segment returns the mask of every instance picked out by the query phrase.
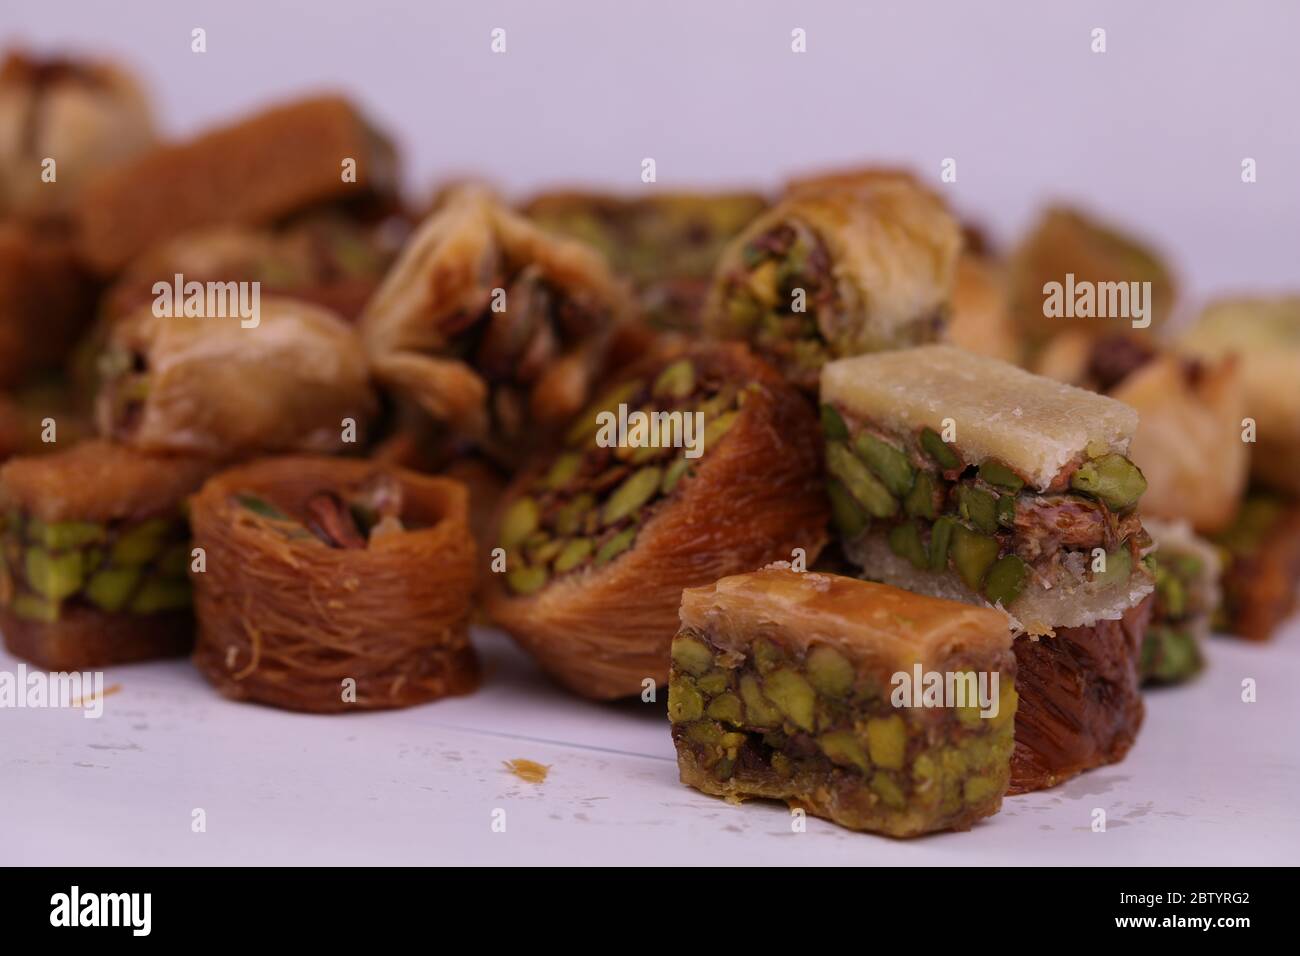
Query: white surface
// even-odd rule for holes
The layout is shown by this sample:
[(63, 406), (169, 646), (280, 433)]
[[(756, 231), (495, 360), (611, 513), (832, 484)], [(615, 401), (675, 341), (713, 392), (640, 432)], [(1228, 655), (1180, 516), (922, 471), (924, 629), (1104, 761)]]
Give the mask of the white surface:
[[(496, 633), (478, 632), (488, 675), (478, 694), (401, 712), (331, 716), (299, 715), (223, 700), (182, 660), (108, 671), (105, 686), (120, 684), (97, 721), (72, 710), (0, 710), (0, 864), (655, 864), (802, 865), (1296, 864), (1300, 858), (1300, 701), (1300, 621), (1267, 647), (1218, 638), (1210, 647), (1211, 667), (1195, 684), (1148, 695), (1148, 721), (1125, 762), (1091, 772), (1055, 790), (1006, 799), (1002, 812), (969, 831), (902, 842), (848, 831), (810, 817), (806, 833), (792, 833), (790, 813), (780, 804), (755, 803), (733, 806), (680, 785), (662, 704), (595, 705), (570, 697), (544, 679), (526, 658)], [(505, 770), (504, 760), (528, 758), (552, 767), (545, 784), (529, 785)], [(1239, 684), (1248, 676), (1258, 681), (1258, 703), (1241, 703)], [(193, 809), (206, 811), (207, 833), (190, 832)], [(1107, 811), (1107, 833), (1091, 831), (1092, 810)], [(493, 810), (505, 810), (506, 832), (491, 831)], [(0, 650), (0, 671), (17, 663)]]

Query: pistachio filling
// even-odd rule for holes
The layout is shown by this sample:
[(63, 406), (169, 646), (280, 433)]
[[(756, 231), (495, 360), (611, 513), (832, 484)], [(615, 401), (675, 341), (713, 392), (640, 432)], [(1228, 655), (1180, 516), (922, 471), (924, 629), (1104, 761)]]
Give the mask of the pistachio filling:
[(1155, 604), (1151, 623), (1144, 638), (1140, 661), (1140, 674), (1144, 682), (1163, 683), (1176, 683), (1190, 678), (1202, 669), (1204, 663), (1194, 626), (1214, 609), (1203, 606), (1201, 590), (1197, 586), (1204, 569), (1201, 559), (1191, 555), (1156, 553), (1147, 559), (1154, 568), (1155, 584)]
[[(1147, 484), (1139, 468), (1122, 455), (1106, 452), (1071, 465), (1051, 485), (1063, 490), (1039, 494), (1008, 464), (994, 459), (973, 462), (931, 428), (900, 437), (827, 403), (821, 408), (833, 519), (840, 534), (851, 542), (874, 528), (885, 534), (891, 551), (925, 572), (954, 571), (969, 589), (1008, 609), (1034, 580), (1053, 584), (1061, 575), (1083, 573), (1091, 580), (1126, 580), (1150, 541), (1133, 509)], [(1093, 551), (1099, 547), (1106, 552), (1105, 570), (1094, 570)]]
[(750, 240), (743, 252), (743, 267), (726, 278), (724, 329), (728, 336), (748, 339), (785, 373), (801, 379), (815, 374), (824, 363), (835, 356), (831, 332), (841, 324), (841, 297), (833, 275), (831, 259), (822, 241), (808, 225), (794, 219)]
[(149, 614), (189, 607), (192, 599), (187, 573), (190, 554), (188, 525), (180, 513), (137, 521), (113, 522), (65, 521), (48, 523), (28, 514), (13, 511), (4, 518), (0, 542), (0, 602), (20, 618), (45, 623), (57, 623), (70, 608), (86, 607), (108, 612)]
[[(749, 387), (709, 376), (689, 359), (679, 359), (664, 366), (651, 378), (618, 382), (573, 421), (566, 436), (565, 447), (507, 507), (500, 524), (498, 544), (507, 554), (506, 584), (515, 594), (532, 595), (556, 578), (607, 565), (634, 546), (639, 529), (682, 489), (739, 418)], [(601, 413), (617, 417), (620, 405), (627, 410), (628, 429), (625, 443), (605, 445)], [(689, 457), (688, 429), (696, 429), (696, 421), (703, 421), (703, 432), (697, 435), (699, 457)], [(639, 411), (645, 427), (637, 431), (631, 424)]]
[(897, 708), (891, 705), (889, 686), (828, 644), (797, 650), (765, 638), (754, 640), (747, 656), (720, 649), (708, 634), (685, 628), (672, 643), (668, 709), (677, 750), (689, 752), (695, 765), (719, 783), (731, 783), (737, 791), (791, 798), (828, 791), (838, 794), (837, 804), (866, 808), (876, 823), (902, 813), (917, 814), (937, 826), (1002, 794), (1008, 781), (1017, 696), (1013, 681), (999, 682), (998, 715), (984, 719), (977, 708)]

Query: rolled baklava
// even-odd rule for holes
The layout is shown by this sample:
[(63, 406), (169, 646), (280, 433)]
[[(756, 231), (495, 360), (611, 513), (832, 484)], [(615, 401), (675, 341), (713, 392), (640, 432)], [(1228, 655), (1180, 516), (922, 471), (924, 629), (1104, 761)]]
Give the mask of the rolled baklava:
[(968, 829), (976, 820), (997, 812), (1007, 788), (1017, 702), (1016, 663), (1006, 619), (999, 613), (850, 578), (772, 567), (683, 591), (679, 631), (672, 643), (668, 709), (682, 782), (706, 793), (734, 800), (752, 797), (778, 799), (849, 828), (906, 837), (939, 830)]
[(645, 197), (575, 192), (552, 192), (537, 196), (524, 207), (525, 214), (542, 227), (588, 243), (604, 253), (615, 272), (632, 280), (646, 321), (656, 328), (692, 332), (698, 329), (700, 311), (713, 270), (726, 245), (769, 205), (762, 196), (751, 193), (658, 193)]
[(1231, 527), (1212, 539), (1219, 548), (1224, 567), (1222, 583), (1223, 601), (1216, 618), (1216, 629), (1254, 641), (1268, 641), (1297, 606), (1300, 583), (1300, 505), (1294, 500), (1268, 491), (1255, 491), (1247, 496)]
[(184, 653), (192, 640), (191, 589), (186, 575), (191, 558), (190, 535), (184, 511), (186, 496), (196, 490), (215, 467), (197, 458), (156, 456), (98, 440), (52, 454), (12, 459), (0, 469), (0, 506), (3, 510), (3, 544), (0, 550), (0, 624), (9, 651), (50, 670), (78, 670)]
[[(1069, 207), (1050, 207), (1011, 255), (1008, 263), (1011, 313), (1030, 357), (1057, 335), (1070, 330), (1093, 336), (1113, 332), (1146, 335), (1163, 325), (1173, 311), (1177, 288), (1173, 273), (1155, 250), (1144, 241)], [(1149, 311), (1143, 319), (1134, 315), (1133, 283), (1149, 283), (1150, 297), (1143, 302)], [(1060, 284), (1061, 294), (1061, 315), (1049, 315), (1045, 311), (1050, 283)], [(1112, 294), (1116, 304), (1128, 303), (1128, 314), (1110, 315)], [(1146, 328), (1133, 329), (1133, 319), (1150, 324)]]
[(668, 653), (682, 590), (802, 553), (809, 566), (824, 544), (827, 512), (815, 415), (805, 397), (738, 343), (701, 346), (648, 360), (612, 381), (591, 407), (569, 422), (563, 449), (542, 458), (516, 480), (505, 496), (495, 538), (503, 561), (489, 583), (486, 606), (491, 619), (521, 643), (559, 681), (582, 696), (607, 700), (640, 693), (647, 679), (660, 683), (667, 679)]
[(944, 328), (961, 241), (960, 229), (938, 198), (905, 175), (881, 175), (840, 182), (810, 183), (791, 191), (782, 202), (752, 222), (722, 254), (705, 308), (705, 332), (717, 338), (746, 340), (794, 383), (807, 391), (816, 391), (821, 366), (832, 359), (935, 341)]
[(1214, 361), (1233, 354), (1240, 363), (1245, 386), (1245, 414), (1255, 422), (1255, 441), (1251, 457), (1251, 471), (1254, 481), (1295, 498), (1300, 497), (1300, 296), (1287, 298), (1226, 300), (1210, 305), (1181, 340), (1181, 345), (1195, 355)]
[(584, 407), (591, 397), (590, 389), (603, 371), (611, 335), (633, 312), (632, 298), (596, 251), (582, 243), (550, 234), (505, 207), (484, 190), (469, 187), (455, 192), (417, 231), (363, 314), (359, 325), (377, 378), (418, 403), (433, 417), (499, 459), (511, 463)]
[(102, 435), (144, 450), (181, 452), (228, 458), (287, 451), (335, 451), (359, 446), (376, 405), (363, 352), (355, 332), (335, 314), (304, 302), (269, 296), (261, 300), (258, 315), (246, 320), (238, 316), (157, 315), (151, 307), (143, 308), (112, 325), (101, 362), (102, 384), (96, 400), (96, 420)]
[(1036, 366), (1039, 373), (1104, 394), (1132, 407), (1140, 417), (1129, 454), (1149, 483), (1142, 500), (1143, 515), (1174, 521), (1188, 521), (1198, 533), (1220, 532), (1231, 523), (1245, 489), (1249, 468), (1249, 445), (1242, 440), (1242, 420), (1245, 413), (1245, 386), (1239, 361), (1232, 354), (1215, 357), (1186, 354), (1178, 345), (1159, 344), (1153, 339), (1121, 334), (1093, 335), (1066, 332), (1047, 343)]
[(264, 460), (223, 472), (206, 483), (192, 502), (194, 541), (206, 554), (206, 571), (192, 575), (199, 629), (194, 655), (196, 665), (225, 696), (296, 710), (326, 713), (408, 706), (475, 689), (478, 679), (477, 659), (468, 639), (475, 551), (468, 524), (467, 492), (460, 483), (359, 460), (291, 457)]
[(1219, 583), (1221, 564), (1217, 550), (1208, 542), (1198, 537), (1186, 522), (1168, 522), (1148, 518), (1145, 523), (1157, 546), (1154, 556), (1156, 587), (1152, 619), (1142, 647), (1141, 676), (1145, 684), (1177, 684), (1194, 677), (1204, 666), (1203, 646), (1211, 631), (1211, 621), (1220, 601)]
[(832, 504), (848, 556), (874, 577), (934, 595), (999, 605), (1032, 635), (1114, 619), (1152, 590), (1153, 580), (1141, 560), (1151, 544), (1134, 509), (1147, 484), (1141, 471), (1126, 455), (1138, 416), (1124, 404), (949, 346), (932, 346), (843, 360), (827, 365), (822, 378), (823, 419)]
[(272, 107), (240, 121), (204, 133), (188, 141), (158, 146), (101, 176), (90, 185), (78, 212), (82, 251), (90, 265), (103, 276), (116, 273), (148, 248), (185, 233), (220, 225), (268, 226), (309, 209), (344, 204), (354, 210), (384, 211), (395, 207), (397, 164), (393, 147), (346, 98), (328, 95), (302, 99)]

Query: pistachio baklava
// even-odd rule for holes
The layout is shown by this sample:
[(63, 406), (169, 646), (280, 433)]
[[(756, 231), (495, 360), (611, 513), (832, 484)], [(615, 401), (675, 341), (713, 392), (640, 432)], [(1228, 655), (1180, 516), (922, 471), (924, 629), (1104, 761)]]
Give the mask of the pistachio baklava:
[(632, 281), (646, 321), (654, 328), (692, 332), (699, 328), (699, 313), (714, 268), (726, 245), (769, 205), (763, 196), (746, 192), (708, 193), (658, 193), (643, 197), (581, 192), (548, 192), (534, 198), (524, 208), (524, 213), (544, 228), (586, 242), (602, 252), (616, 272)]
[(1194, 677), (1204, 666), (1204, 645), (1210, 633), (1212, 618), (1220, 602), (1220, 558), (1214, 546), (1196, 535), (1186, 522), (1168, 522), (1147, 518), (1146, 525), (1158, 547), (1154, 555), (1156, 587), (1152, 619), (1143, 644), (1140, 668), (1144, 684), (1177, 684)]
[(305, 302), (269, 296), (261, 299), (255, 316), (159, 315), (151, 307), (143, 307), (112, 325), (100, 362), (102, 382), (96, 401), (96, 418), (100, 434), (143, 450), (193, 453), (224, 459), (287, 451), (329, 452), (360, 446), (377, 405), (364, 355), (355, 332), (334, 313)]
[(192, 598), (187, 572), (192, 554), (184, 501), (216, 467), (202, 459), (149, 454), (101, 441), (90, 441), (53, 454), (13, 459), (0, 468), (0, 505), (3, 527), (0, 555), (0, 622), (7, 647), (13, 654), (52, 670), (77, 670), (185, 653), (193, 634)]
[(1152, 576), (1141, 560), (1151, 545), (1135, 509), (1147, 482), (1126, 452), (1138, 419), (1133, 410), (1116, 401), (1024, 372), (1012, 366), (948, 346), (931, 346), (837, 361), (826, 366), (821, 382), (830, 498), (847, 555), (872, 576), (935, 595), (998, 605), (1012, 615), (1020, 628), (1035, 635), (1116, 617), (1153, 589)]
[(598, 700), (628, 696), (667, 679), (668, 653), (682, 590), (777, 560), (800, 557), (810, 565), (823, 545), (828, 515), (815, 415), (808, 400), (741, 344), (702, 345), (649, 359), (615, 378), (592, 405), (568, 424), (562, 449), (541, 457), (513, 483), (505, 496), (495, 535), (499, 561), (488, 585), (486, 606), (490, 617), (535, 656), (547, 671), (575, 692)]
[(457, 188), (419, 228), (361, 317), (360, 328), (375, 374), (383, 384), (422, 406), (429, 416), (511, 467), (589, 402), (592, 385), (603, 375), (611, 336), (634, 312), (633, 300), (596, 250), (578, 241), (547, 233), (478, 187)]
[(323, 713), (402, 707), (472, 691), (478, 683), (478, 660), (468, 638), (474, 578), (474, 543), (469, 529), (467, 490), (457, 482), (364, 461), (306, 457), (270, 458), (226, 471), (207, 482), (193, 500), (194, 543), (206, 552), (206, 570), (193, 576), (199, 629), (194, 664), (225, 696), (289, 709)]
[(787, 565), (739, 575), (683, 592), (679, 630), (672, 644), (668, 707), (682, 782), (709, 794), (735, 799), (754, 797), (780, 799), (849, 828), (905, 837), (945, 829), (968, 829), (976, 820), (997, 812), (1007, 788), (1017, 702), (1015, 657), (1005, 616), (995, 612), (846, 577), (791, 570)]
[(944, 328), (961, 241), (959, 226), (937, 197), (905, 175), (878, 175), (808, 184), (790, 191), (784, 200), (750, 224), (731, 244), (720, 260), (705, 308), (705, 332), (717, 338), (746, 340), (795, 384), (815, 393), (822, 364), (836, 358), (936, 341)]

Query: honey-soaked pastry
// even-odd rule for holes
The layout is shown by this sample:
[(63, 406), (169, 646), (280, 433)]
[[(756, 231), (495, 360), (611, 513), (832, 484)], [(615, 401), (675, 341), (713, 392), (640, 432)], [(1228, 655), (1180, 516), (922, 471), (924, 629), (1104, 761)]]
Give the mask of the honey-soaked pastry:
[(1144, 684), (1174, 684), (1186, 682), (1204, 668), (1203, 647), (1210, 634), (1212, 619), (1220, 603), (1221, 560), (1214, 546), (1197, 536), (1186, 522), (1169, 522), (1147, 518), (1145, 524), (1159, 548), (1154, 555), (1156, 586), (1151, 623), (1146, 632), (1141, 652), (1140, 675)]
[(1200, 533), (1214, 533), (1225, 529), (1233, 519), (1246, 486), (1250, 464), (1249, 445), (1242, 440), (1242, 420), (1246, 413), (1246, 388), (1240, 362), (1235, 355), (1197, 356), (1186, 353), (1176, 341), (1166, 344), (1120, 333), (1092, 335), (1077, 332), (1058, 335), (1041, 351), (1036, 369), (1042, 374), (1102, 393), (1133, 408), (1140, 416), (1129, 453), (1148, 481), (1142, 501), (1142, 514), (1172, 521), (1187, 521)]
[[(1030, 357), (1060, 332), (1074, 331), (1094, 336), (1118, 331), (1147, 338), (1166, 322), (1173, 310), (1177, 288), (1173, 273), (1157, 252), (1141, 240), (1072, 208), (1056, 206), (1048, 209), (1009, 257), (1010, 310)], [(1103, 294), (1110, 311), (1110, 283), (1150, 283), (1150, 300), (1145, 302), (1149, 327), (1134, 329), (1132, 323), (1137, 316), (1044, 315), (1048, 283), (1060, 283), (1064, 295), (1071, 280), (1075, 289), (1094, 288), (1098, 299), (1092, 312), (1100, 308)], [(1131, 296), (1116, 289), (1116, 303), (1129, 302), (1129, 312), (1135, 311)]]
[(1135, 508), (1147, 485), (1142, 472), (1127, 455), (1138, 415), (1122, 403), (950, 346), (930, 346), (836, 361), (826, 366), (822, 379), (823, 422), (832, 507), (846, 554), (872, 578), (937, 596), (1000, 605), (1031, 635), (1116, 618), (1153, 589), (1153, 577), (1142, 561), (1151, 544)]
[(156, 314), (147, 306), (113, 324), (101, 363), (104, 379), (95, 404), (100, 434), (141, 449), (192, 453), (227, 458), (286, 451), (338, 451), (363, 441), (366, 423), (377, 407), (357, 334), (335, 314), (304, 302), (270, 296), (262, 298), (256, 318)]
[(780, 799), (849, 828), (906, 837), (939, 830), (962, 830), (999, 809), (1009, 781), (1017, 703), (1016, 660), (1005, 616), (995, 612), (846, 577), (790, 570), (787, 566), (738, 575), (682, 592), (679, 631), (672, 644), (668, 708), (682, 783), (731, 800), (753, 797)]
[(0, 550), (0, 623), (9, 652), (53, 671), (78, 670), (186, 653), (193, 634), (191, 589), (186, 575), (191, 556), (190, 534), (183, 508), (185, 497), (197, 489), (216, 466), (198, 458), (152, 455), (102, 441), (91, 441), (51, 454), (13, 459), (0, 468), (0, 511), (3, 528)]
[(1300, 295), (1291, 297), (1226, 300), (1210, 304), (1180, 342), (1190, 353), (1212, 360), (1234, 355), (1240, 363), (1246, 391), (1245, 414), (1255, 421), (1255, 439), (1251, 456), (1251, 471), (1254, 481), (1295, 498), (1300, 498)]
[(1215, 629), (1253, 641), (1268, 641), (1300, 604), (1300, 506), (1295, 500), (1267, 491), (1258, 490), (1248, 494), (1231, 526), (1213, 538), (1224, 564), (1222, 583), (1223, 601), (1215, 617)]
[(617, 281), (598, 252), (583, 243), (547, 233), (476, 187), (456, 190), (417, 231), (361, 317), (360, 327), (375, 374), (384, 384), (419, 403), (427, 413), (496, 458), (511, 464), (584, 407), (603, 368), (611, 335), (633, 312), (629, 291)]
[(305, 457), (266, 459), (223, 472), (207, 482), (191, 502), (195, 544), (206, 553), (206, 571), (192, 576), (199, 627), (194, 664), (226, 696), (290, 709), (322, 713), (404, 707), (474, 690), (478, 682), (477, 658), (468, 639), (475, 550), (468, 524), (467, 492), (460, 483), (364, 461)]
[(398, 180), (396, 154), (391, 143), (371, 125), (354, 104), (341, 96), (321, 95), (279, 104), (234, 123), (206, 131), (187, 141), (158, 146), (97, 178), (88, 188), (78, 212), (82, 251), (94, 270), (105, 276), (114, 274), (152, 246), (184, 233), (219, 225), (270, 225), (313, 208), (339, 204), (378, 212), (394, 207)]
[(374, 223), (354, 219), (338, 212), (322, 212), (303, 216), (279, 228), (229, 225), (196, 230), (158, 245), (134, 260), (107, 291), (101, 310), (109, 322), (154, 299), (154, 285), (160, 281), (171, 284), (178, 273), (188, 281), (235, 281), (260, 283), (262, 293), (304, 300), (332, 310), (349, 321), (357, 318), (396, 256), (402, 231), (400, 219)]
[(810, 566), (824, 543), (827, 511), (815, 417), (806, 399), (738, 343), (695, 347), (667, 357), (654, 357), (618, 377), (591, 407), (568, 424), (564, 448), (540, 461), (513, 483), (504, 502), (495, 540), (506, 556), (504, 573), (492, 574), (487, 591), (487, 612), (565, 686), (584, 696), (605, 700), (641, 693), (645, 679), (663, 683), (682, 589), (795, 556), (798, 547)]
[(796, 385), (815, 392), (822, 364), (832, 359), (935, 341), (944, 328), (961, 241), (960, 228), (939, 199), (904, 174), (857, 177), (848, 182), (815, 182), (792, 189), (780, 203), (749, 225), (723, 253), (705, 308), (705, 331), (714, 337), (747, 340)]
[(1016, 715), (1015, 748), (1012, 756), (1010, 793), (1017, 794), (1054, 787), (1088, 770), (1122, 761), (1136, 740), (1146, 713), (1140, 690), (1142, 649), (1155, 599), (1150, 595), (1128, 609), (1117, 619), (1100, 620), (1091, 626), (1058, 628), (1053, 635), (1021, 635), (1015, 642), (1019, 704)]
[(539, 194), (523, 207), (525, 214), (542, 227), (585, 242), (602, 251), (617, 274), (630, 278), (639, 299), (644, 320), (654, 328), (690, 332), (699, 330), (699, 314), (715, 266), (728, 242), (769, 206), (764, 196), (749, 192), (697, 193), (691, 192), (657, 193), (641, 196), (561, 191)]
[[(114, 63), (75, 57), (39, 57), (17, 50), (9, 52), (0, 68), (0, 215), (16, 215), (26, 218), (63, 217), (73, 210), (90, 178), (138, 154), (153, 144), (155, 133), (149, 105), (135, 78)], [(53, 167), (44, 166), (52, 158)]]

